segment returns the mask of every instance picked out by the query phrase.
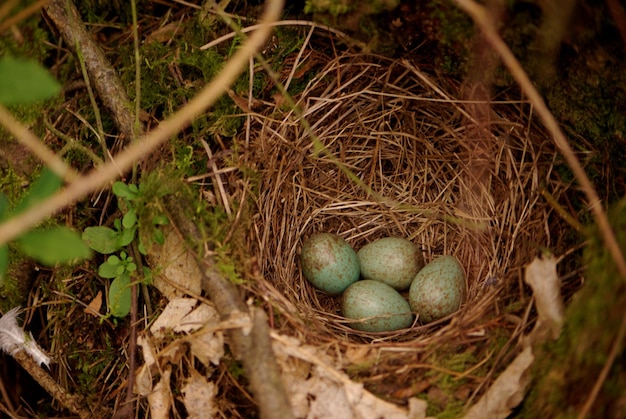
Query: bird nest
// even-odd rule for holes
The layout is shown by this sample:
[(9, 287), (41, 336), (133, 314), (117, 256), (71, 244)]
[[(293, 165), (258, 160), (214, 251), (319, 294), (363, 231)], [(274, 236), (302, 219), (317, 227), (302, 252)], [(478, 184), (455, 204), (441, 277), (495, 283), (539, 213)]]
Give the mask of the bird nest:
[[(472, 88), (408, 62), (372, 56), (347, 54), (327, 60), (322, 68), (294, 98), (295, 108), (277, 99), (277, 105), (254, 117), (249, 144), (248, 162), (261, 172), (257, 215), (254, 220), (254, 247), (262, 276), (252, 287), (254, 293), (268, 304), (276, 330), (296, 336), (303, 342), (320, 347), (330, 344), (343, 350), (332, 353), (339, 357), (347, 348), (372, 347), (398, 348), (396, 362), (406, 349), (414, 357), (418, 348), (432, 348), (442, 343), (475, 342), (487, 339), (494, 327), (511, 334), (526, 326), (502, 321), (504, 304), (521, 300), (521, 270), (535, 256), (539, 247), (552, 245), (549, 225), (552, 211), (539, 194), (542, 187), (558, 195), (565, 189), (554, 175), (555, 151), (547, 135), (535, 122), (530, 104), (520, 95), (476, 100)], [(381, 236), (401, 236), (421, 246), (426, 263), (439, 255), (455, 255), (464, 267), (468, 289), (468, 299), (458, 312), (432, 324), (415, 323), (411, 328), (387, 333), (371, 333), (354, 330), (341, 315), (340, 299), (315, 290), (302, 274), (299, 257), (303, 241), (318, 231), (340, 234), (357, 250)], [(519, 318), (523, 318), (524, 305), (518, 305)]]

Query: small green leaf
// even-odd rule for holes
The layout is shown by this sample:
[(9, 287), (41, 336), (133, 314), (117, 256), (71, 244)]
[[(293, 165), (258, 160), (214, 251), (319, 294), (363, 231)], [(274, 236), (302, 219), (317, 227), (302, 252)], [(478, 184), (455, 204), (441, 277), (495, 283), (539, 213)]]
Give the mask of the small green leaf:
[(155, 229), (154, 233), (153, 234), (153, 240), (157, 243), (161, 245), (163, 245), (165, 241), (165, 237), (163, 231), (159, 229)]
[(163, 214), (159, 214), (154, 217), (152, 221), (154, 225), (165, 225), (169, 224), (169, 220), (167, 216)]
[[(108, 263), (113, 266), (117, 266), (121, 265), (122, 259), (119, 257), (115, 255), (112, 255), (107, 258), (107, 263)], [(122, 252), (122, 255), (124, 255), (124, 252)]]
[(138, 191), (136, 185), (128, 185), (119, 181), (117, 181), (113, 184), (112, 189), (113, 193), (119, 198), (124, 198), (130, 200), (135, 199), (138, 195)]
[(118, 265), (113, 265), (109, 263), (107, 262), (102, 263), (99, 267), (98, 271), (98, 275), (103, 278), (115, 278), (117, 275), (117, 271)]
[(45, 167), (42, 171), (38, 179), (32, 183), (26, 194), (18, 204), (15, 209), (14, 214), (18, 214), (44, 200), (56, 192), (62, 186), (62, 179)]
[(4, 105), (11, 105), (26, 104), (49, 98), (57, 94), (60, 90), (60, 85), (44, 67), (34, 60), (28, 60), (5, 56), (0, 59), (0, 102)]
[(0, 246), (0, 283), (2, 283), (8, 271), (9, 260), (8, 251), (8, 247), (5, 243), (4, 245)]
[(17, 242), (23, 252), (39, 262), (47, 266), (54, 266), (60, 263), (68, 263), (77, 260), (85, 259), (91, 257), (91, 251), (76, 233), (68, 228), (63, 226), (57, 226), (47, 229), (36, 229), (28, 231), (18, 238)]
[(130, 276), (126, 274), (116, 277), (111, 283), (109, 289), (109, 310), (112, 315), (116, 317), (124, 317), (129, 314), (131, 305), (131, 299)]
[(122, 220), (122, 226), (127, 229), (129, 229), (135, 225), (137, 221), (137, 216), (136, 211), (132, 207), (124, 216)]
[(123, 265), (118, 265), (116, 269), (116, 276), (119, 276), (125, 273), (126, 271), (126, 267)]
[(153, 274), (151, 270), (146, 266), (143, 266), (142, 269), (143, 273), (143, 277), (144, 277), (142, 282), (148, 285), (151, 285), (153, 280)]
[(136, 226), (129, 229), (126, 229), (122, 230), (118, 237), (118, 244), (119, 248), (123, 247), (128, 245), (134, 240), (136, 231), (137, 231), (137, 227)]
[(83, 241), (92, 249), (101, 254), (110, 254), (117, 251), (123, 246), (119, 244), (120, 237), (120, 233), (108, 227), (102, 226), (98, 226), (94, 227), (86, 227), (82, 235)]
[(143, 243), (143, 242), (140, 241), (138, 244), (138, 249), (141, 254), (145, 256), (146, 254), (147, 256), (147, 250)]

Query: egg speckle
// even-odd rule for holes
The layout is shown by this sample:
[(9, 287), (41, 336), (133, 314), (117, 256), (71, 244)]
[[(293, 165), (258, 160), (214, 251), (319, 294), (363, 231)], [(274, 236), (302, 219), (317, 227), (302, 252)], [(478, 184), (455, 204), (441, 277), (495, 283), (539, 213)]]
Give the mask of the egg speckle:
[(423, 323), (428, 323), (440, 319), (453, 313), (458, 310), (466, 297), (467, 291), (463, 268), (454, 256), (440, 256), (429, 263), (416, 275), (411, 285), (409, 293), (409, 302), (412, 310), (419, 315), (419, 320)]
[(342, 297), (342, 310), (343, 316), (349, 319), (359, 320), (368, 319), (363, 321), (351, 323), (351, 327), (358, 330), (369, 332), (380, 332), (391, 331), (410, 327), (414, 317), (408, 302), (394, 289), (388, 285), (374, 280), (361, 280), (349, 286), (345, 291)]
[(414, 277), (424, 265), (424, 261), (419, 247), (409, 240), (399, 237), (384, 237), (369, 243), (359, 250), (358, 255), (361, 268), (361, 274), (364, 279), (370, 279), (386, 283), (397, 290), (402, 291), (409, 288)]
[(357, 255), (349, 243), (339, 236), (331, 233), (319, 233), (313, 235), (303, 243), (301, 254), (301, 265), (304, 275), (314, 287), (331, 295), (341, 294), (348, 286), (359, 279), (360, 269)]

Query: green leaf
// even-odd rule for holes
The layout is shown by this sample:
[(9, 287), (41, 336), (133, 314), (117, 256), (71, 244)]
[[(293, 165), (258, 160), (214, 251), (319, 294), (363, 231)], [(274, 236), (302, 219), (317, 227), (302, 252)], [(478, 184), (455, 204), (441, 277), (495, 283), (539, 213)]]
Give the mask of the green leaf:
[[(113, 266), (117, 266), (121, 265), (122, 261), (123, 260), (119, 257), (115, 255), (112, 255), (107, 258), (107, 262), (111, 265)], [(122, 257), (126, 256), (125, 255), (123, 251), (122, 253)]]
[(136, 224), (137, 220), (137, 216), (136, 212), (132, 207), (124, 216), (122, 220), (122, 226), (127, 229), (131, 228)]
[(159, 214), (155, 216), (152, 221), (154, 225), (165, 225), (169, 224), (169, 220), (167, 216), (163, 214)]
[(45, 167), (42, 171), (38, 179), (32, 183), (26, 194), (18, 204), (15, 209), (14, 214), (18, 214), (46, 199), (57, 191), (62, 186), (62, 179)]
[(60, 85), (48, 71), (36, 61), (5, 56), (0, 59), (0, 102), (4, 105), (13, 105), (26, 104), (49, 98), (57, 94), (60, 90)]
[(103, 278), (114, 278), (118, 275), (117, 272), (118, 265), (116, 265), (110, 264), (108, 261), (101, 264), (98, 269), (98, 275)]
[(67, 263), (88, 258), (92, 255), (90, 250), (76, 233), (68, 228), (63, 226), (56, 226), (48, 229), (37, 229), (31, 230), (25, 233), (17, 239), (18, 245), (25, 254), (46, 266), (54, 266), (58, 264)]
[(135, 234), (137, 230), (136, 226), (129, 229), (125, 229), (119, 234), (118, 241), (118, 245), (120, 248), (128, 245), (132, 242), (135, 237)]
[(112, 315), (116, 317), (124, 317), (129, 314), (131, 305), (131, 299), (130, 276), (126, 274), (116, 277), (111, 283), (109, 289), (109, 310)]
[(8, 251), (8, 247), (5, 243), (5, 245), (0, 246), (0, 284), (3, 281), (8, 271), (9, 259)]
[(113, 184), (112, 189), (113, 193), (119, 198), (124, 198), (130, 200), (135, 199), (138, 195), (138, 191), (136, 185), (128, 185), (119, 181), (117, 181)]
[(153, 274), (151, 270), (146, 266), (142, 266), (143, 276), (144, 278), (142, 282), (148, 285), (151, 285), (153, 281)]
[(138, 244), (138, 249), (141, 254), (145, 256), (146, 254), (147, 256), (147, 250), (143, 243), (140, 241)]
[(108, 227), (102, 226), (97, 226), (95, 227), (86, 227), (82, 235), (83, 241), (92, 249), (101, 254), (110, 254), (115, 252), (123, 246), (119, 244), (120, 233)]
[(159, 229), (156, 229), (153, 234), (153, 240), (157, 243), (161, 245), (163, 245), (165, 242), (165, 237), (163, 231)]

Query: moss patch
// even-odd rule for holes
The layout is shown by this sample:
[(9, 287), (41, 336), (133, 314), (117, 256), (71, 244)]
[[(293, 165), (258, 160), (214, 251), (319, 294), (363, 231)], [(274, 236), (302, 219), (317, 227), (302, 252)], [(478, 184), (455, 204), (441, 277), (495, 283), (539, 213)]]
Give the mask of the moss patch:
[[(522, 417), (539, 417), (564, 418), (575, 417), (582, 408), (606, 363), (624, 321), (624, 308), (626, 304), (626, 281), (621, 278), (609, 253), (595, 232), (585, 252), (587, 268), (585, 285), (572, 301), (566, 312), (566, 320), (562, 334), (558, 341), (546, 343), (537, 353), (537, 360), (533, 369), (536, 382), (522, 410)], [(592, 407), (593, 417), (626, 417), (626, 397), (623, 392), (626, 381), (626, 362), (623, 356), (618, 355)], [(611, 219), (622, 249), (626, 249), (626, 201), (622, 201), (612, 210)], [(624, 340), (618, 343), (618, 354), (624, 353)]]

